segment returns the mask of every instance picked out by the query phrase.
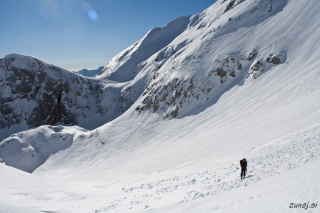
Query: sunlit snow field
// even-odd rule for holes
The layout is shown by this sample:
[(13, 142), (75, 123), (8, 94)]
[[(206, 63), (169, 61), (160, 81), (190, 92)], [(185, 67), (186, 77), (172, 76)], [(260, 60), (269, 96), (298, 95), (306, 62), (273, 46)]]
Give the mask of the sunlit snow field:
[[(13, 160), (17, 166), (32, 173), (24, 172), (0, 163), (0, 212), (8, 213), (33, 212), (59, 213), (88, 212), (100, 213), (109, 212), (320, 212), (320, 190), (320, 48), (320, 3), (316, 1), (274, 1), (274, 13), (268, 17), (264, 13), (253, 20), (245, 16), (251, 3), (263, 7), (268, 5), (265, 0), (253, 1), (248, 0), (224, 14), (214, 23), (222, 26), (222, 34), (213, 35), (206, 41), (202, 39), (203, 35), (195, 28), (186, 30), (172, 42), (176, 44), (188, 39), (194, 41), (179, 55), (183, 57), (193, 54), (201, 55), (203, 61), (196, 63), (191, 61), (184, 71), (182, 63), (174, 66), (177, 71), (172, 71), (173, 77), (197, 76), (200, 81), (206, 78), (204, 74), (212, 56), (234, 53), (257, 48), (262, 55), (280, 53), (286, 55), (283, 62), (276, 66), (268, 66), (269, 70), (254, 78), (250, 76), (242, 81), (228, 83), (226, 87), (219, 87), (223, 93), (215, 94), (215, 98), (200, 105), (192, 101), (177, 118), (164, 118), (160, 112), (145, 111), (139, 112), (135, 108), (143, 102), (143, 97), (138, 98), (134, 105), (118, 118), (92, 131), (88, 131), (79, 127), (56, 127), (44, 126), (16, 134), (1, 142), (7, 146), (15, 146), (7, 143), (11, 139), (17, 141), (16, 150), (26, 144), (35, 147), (48, 142), (54, 151), (32, 158), (28, 152), (24, 152), (25, 157)], [(220, 1), (204, 11), (207, 17), (214, 17), (225, 6)], [(246, 157), (248, 164), (247, 177), (241, 182), (239, 160)], [(240, 17), (250, 20), (237, 29), (235, 24), (227, 25), (229, 17)], [(168, 60), (161, 68), (160, 78), (169, 73), (174, 63), (181, 63)], [(207, 94), (203, 94), (198, 99), (205, 100)], [(297, 204), (301, 204), (299, 208), (289, 208)], [(141, 77), (139, 73), (134, 79)], [(39, 159), (36, 163), (31, 159)], [(203, 45), (210, 45), (208, 49)], [(38, 134), (40, 138), (33, 138)], [(32, 143), (37, 140), (37, 145)]]

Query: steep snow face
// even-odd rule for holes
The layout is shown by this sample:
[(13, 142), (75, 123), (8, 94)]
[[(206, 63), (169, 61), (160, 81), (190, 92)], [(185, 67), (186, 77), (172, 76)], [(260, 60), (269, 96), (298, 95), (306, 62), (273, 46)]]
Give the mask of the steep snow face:
[(118, 82), (124, 82), (132, 80), (143, 67), (145, 65), (140, 63), (142, 62), (158, 51), (166, 46), (186, 29), (190, 21), (190, 17), (180, 17), (166, 25), (161, 28), (155, 28), (149, 31), (142, 39), (120, 53), (112, 59), (102, 71), (101, 78), (106, 78)]
[(231, 1), (227, 6), (223, 4), (216, 7), (212, 7), (199, 14), (199, 19), (169, 45), (147, 60), (146, 70), (153, 70), (154, 74), (143, 95), (142, 103), (137, 107), (137, 111), (151, 110), (160, 114), (164, 117), (182, 117), (204, 105), (214, 104), (224, 92), (235, 86), (250, 82), (268, 71), (276, 68), (287, 61), (287, 48), (284, 44), (277, 45), (281, 31), (268, 31), (268, 36), (261, 32), (264, 24), (270, 22), (270, 18), (277, 15), (286, 6), (286, 1), (262, 1)]
[[(191, 17), (182, 17), (157, 30), (152, 30), (141, 40), (119, 54), (110, 61), (99, 78), (108, 78), (119, 82), (130, 81), (121, 91), (123, 97), (130, 101), (130, 105), (140, 97), (140, 104), (135, 108), (139, 112), (150, 110), (160, 114), (164, 118), (180, 118), (192, 112), (201, 111), (201, 106), (206, 106), (214, 104), (224, 92), (237, 85), (241, 85), (256, 79), (264, 73), (284, 64), (287, 59), (287, 46), (283, 43), (277, 44), (283, 35), (281, 31), (268, 31), (266, 37), (261, 31), (264, 24), (269, 22), (271, 17), (276, 16), (286, 5), (288, 1), (232, 1), (216, 4), (204, 11)], [(172, 27), (179, 29), (174, 32), (169, 31)], [(153, 48), (155, 42), (158, 48)], [(281, 21), (274, 18), (276, 22)], [(176, 27), (177, 23), (181, 27)]]

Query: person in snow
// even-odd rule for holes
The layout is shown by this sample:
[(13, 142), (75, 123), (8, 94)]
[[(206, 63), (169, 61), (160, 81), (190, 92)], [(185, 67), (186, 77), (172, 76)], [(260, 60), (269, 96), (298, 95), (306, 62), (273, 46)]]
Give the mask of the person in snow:
[(241, 161), (240, 159), (241, 173), (241, 180), (245, 178), (247, 167), (247, 162), (245, 158), (244, 157)]

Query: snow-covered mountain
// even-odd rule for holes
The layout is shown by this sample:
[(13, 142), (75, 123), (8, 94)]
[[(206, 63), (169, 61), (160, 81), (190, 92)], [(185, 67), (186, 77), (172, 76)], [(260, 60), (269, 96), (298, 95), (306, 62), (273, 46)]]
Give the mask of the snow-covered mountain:
[(133, 103), (122, 96), (121, 91), (125, 84), (118, 84), (107, 80), (103, 81), (85, 77), (68, 71), (45, 62), (33, 57), (16, 54), (11, 54), (0, 60), (0, 87), (2, 88), (0, 92), (0, 141), (14, 133), (43, 125), (77, 125), (91, 130), (104, 124), (122, 114)]
[(129, 81), (135, 78), (137, 74), (141, 71), (146, 64), (142, 63), (149, 58), (154, 54), (168, 45), (178, 36), (188, 28), (189, 24), (193, 22), (193, 18), (187, 17), (181, 17), (176, 19), (168, 24), (160, 28), (155, 28), (151, 30), (140, 40), (131, 46), (121, 52), (111, 60), (103, 70), (102, 69), (101, 77), (109, 79), (115, 81), (120, 82), (124, 82)]
[[(147, 85), (141, 98), (141, 102), (135, 109), (140, 112), (147, 110), (158, 112), (164, 117), (183, 117), (195, 110), (199, 111), (203, 105), (207, 107), (216, 102), (223, 93), (236, 85), (241, 85), (252, 80), (286, 62), (287, 58), (286, 46), (273, 43), (263, 43), (258, 39), (253, 40), (249, 37), (254, 37), (254, 29), (264, 23), (264, 21), (283, 10), (287, 1), (259, 1), (255, 2), (235, 1), (230, 1), (227, 5), (223, 4), (217, 5), (191, 17), (182, 17), (177, 19), (160, 29), (153, 29), (140, 41), (117, 55), (104, 69), (100, 77), (121, 82), (133, 79), (130, 85), (130, 90), (139, 90), (135, 87), (141, 88), (140, 84)], [(232, 12), (236, 7), (238, 12)]]
[[(309, 212), (319, 211), (320, 189), (319, 169), (320, 155), (320, 36), (320, 2), (305, 0), (222, 0), (196, 15), (179, 18), (163, 27), (152, 30), (142, 39), (113, 58), (98, 77), (87, 81), (96, 82), (97, 106), (103, 107), (109, 104), (109, 96), (120, 97), (117, 105), (113, 103), (114, 109), (124, 110), (116, 118), (102, 126), (89, 131), (76, 127), (56, 127), (44, 126), (10, 136), (1, 142), (0, 158), (13, 167), (29, 172), (33, 171), (31, 175), (0, 164), (1, 174), (0, 185), (4, 190), (0, 192), (1, 199), (0, 208), (18, 212), (22, 207), (32, 212), (217, 212), (291, 212), (293, 207), (308, 203)], [(239, 160), (244, 157), (248, 159), (248, 175), (244, 181), (240, 181)], [(52, 147), (44, 152), (46, 144)]]
[(74, 71), (72, 72), (80, 75), (81, 75), (85, 77), (94, 77), (100, 74), (104, 67), (102, 66), (97, 69), (93, 70), (83, 69), (79, 71)]

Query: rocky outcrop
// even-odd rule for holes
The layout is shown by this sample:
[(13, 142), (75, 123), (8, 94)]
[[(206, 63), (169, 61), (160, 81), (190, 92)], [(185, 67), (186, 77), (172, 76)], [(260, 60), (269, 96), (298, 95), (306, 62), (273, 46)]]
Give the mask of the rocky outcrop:
[[(274, 67), (285, 62), (286, 60), (286, 54), (284, 53), (269, 54), (265, 57), (263, 57), (264, 53), (259, 54), (258, 49), (253, 49), (242, 53), (229, 53), (226, 55), (220, 55), (213, 61), (212, 66), (213, 68), (206, 73), (206, 77), (201, 79), (197, 76), (193, 76), (186, 79), (176, 77), (171, 79), (165, 74), (161, 76), (160, 71), (155, 73), (153, 77), (148, 84), (142, 96), (141, 104), (138, 105), (135, 110), (140, 113), (147, 110), (160, 114), (164, 118), (179, 118), (185, 116), (193, 110), (201, 106), (210, 101), (214, 103), (224, 91), (236, 85), (240, 85), (248, 81), (254, 80)], [(190, 56), (186, 57), (189, 61), (198, 60), (199, 56)], [(175, 74), (178, 76), (176, 70), (171, 72)]]
[(0, 88), (2, 88), (0, 92), (0, 129), (7, 129), (13, 126), (20, 126), (19, 129), (26, 129), (36, 127), (47, 124), (52, 125), (58, 124), (69, 125), (73, 125), (78, 124), (78, 119), (80, 111), (76, 109), (85, 109), (88, 104), (88, 99), (93, 95), (93, 87), (91, 82), (87, 79), (78, 75), (73, 74), (56, 66), (46, 63), (36, 58), (15, 54), (11, 54), (0, 60)]
[[(0, 87), (5, 89), (0, 94), (0, 100), (1, 104), (0, 111), (1, 115), (0, 122), (1, 129), (9, 127), (12, 125), (24, 122), (31, 128), (46, 124), (53, 125), (57, 123), (61, 123), (67, 125), (74, 125), (78, 123), (76, 117), (75, 112), (72, 111), (70, 106), (76, 105), (70, 96), (70, 92), (76, 92), (72, 89), (76, 86), (69, 86), (75, 81), (85, 83), (80, 86), (85, 94), (93, 90), (91, 82), (84, 79), (76, 75), (71, 75), (64, 70), (55, 66), (47, 64), (40, 60), (35, 58), (14, 54), (12, 54), (5, 57), (5, 59), (1, 60), (0, 69), (1, 72)], [(74, 81), (68, 81), (68, 77)]]
[[(139, 87), (138, 92), (136, 86), (128, 87), (120, 84), (106, 83), (97, 79), (84, 77), (47, 63), (36, 58), (17, 54), (11, 54), (0, 60), (0, 141), (5, 138), (14, 133), (16, 127), (19, 131), (25, 130), (43, 125), (77, 125), (89, 129), (95, 128), (119, 116), (130, 107), (143, 91), (144, 85)], [(133, 91), (136, 95), (132, 95)]]
[(3, 165), (9, 166), (4, 160), (0, 159), (0, 164), (5, 164)]

